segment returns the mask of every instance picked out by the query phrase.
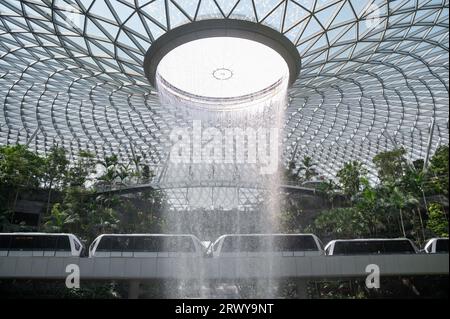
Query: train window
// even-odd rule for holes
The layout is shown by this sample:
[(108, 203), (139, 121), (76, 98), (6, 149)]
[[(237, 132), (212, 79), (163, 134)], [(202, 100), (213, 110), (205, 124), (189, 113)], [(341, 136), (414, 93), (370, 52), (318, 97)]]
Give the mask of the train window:
[(384, 244), (384, 252), (387, 254), (392, 253), (390, 254), (397, 253), (415, 253), (414, 249), (409, 241), (405, 240), (393, 240), (389, 241), (385, 241)]
[[(280, 246), (280, 242), (279, 238), (272, 236), (263, 236), (260, 241), (259, 244), (258, 251), (270, 252), (271, 251), (279, 251)], [(286, 241), (285, 240), (281, 240), (281, 243)]]
[(338, 240), (336, 243), (335, 241), (333, 252), (334, 255), (339, 255), (346, 254), (348, 249), (347, 250), (348, 243), (344, 242), (339, 242)]
[(357, 255), (374, 253), (378, 253), (379, 249), (379, 244), (378, 246), (375, 242), (371, 243), (364, 241), (342, 242), (336, 242), (335, 244), (333, 254), (336, 255), (342, 255), (346, 254)]
[(270, 244), (270, 241), (268, 244), (269, 248), (271, 245), (275, 251), (289, 251), (289, 247), (291, 246), (291, 240), (287, 237), (289, 236), (275, 236)]
[(448, 252), (449, 250), (449, 243), (448, 239), (438, 239), (436, 243), (436, 252), (440, 253), (441, 252)]
[(176, 252), (178, 251), (178, 247), (180, 243), (178, 242), (178, 238), (174, 237), (164, 237), (162, 241), (162, 245), (158, 251), (172, 252)]
[(225, 237), (222, 247), (222, 252), (253, 252), (268, 251), (271, 247), (272, 242), (270, 237), (264, 236), (241, 236), (231, 237)]
[(134, 243), (134, 250), (140, 252), (155, 252), (160, 251), (163, 246), (162, 239), (159, 237), (149, 237), (139, 236), (135, 238)]
[(360, 253), (362, 254), (366, 253), (371, 254), (382, 254), (385, 252), (385, 248), (382, 241), (366, 241), (368, 242), (363, 242), (365, 246), (364, 249), (362, 246)]
[(112, 238), (107, 236), (105, 236), (101, 238), (96, 250), (99, 251), (109, 251), (111, 250)]
[(10, 248), (12, 250), (33, 250), (34, 244), (34, 237), (32, 236), (13, 236)]
[(222, 246), (222, 252), (232, 252), (237, 251), (239, 246), (237, 245), (239, 244), (238, 239), (240, 238), (228, 236), (230, 237), (225, 237)]
[(57, 241), (56, 250), (63, 251), (69, 251), (71, 250), (70, 243), (68, 236), (58, 236)]
[(116, 237), (112, 237), (111, 240), (111, 251), (128, 251), (132, 250), (133, 238), (134, 237), (128, 236), (118, 236)]
[(240, 238), (240, 251), (245, 252), (257, 252), (262, 250), (265, 245), (264, 244), (264, 240), (261, 238), (256, 236), (254, 237), (246, 237)]
[(0, 250), (8, 250), (10, 246), (11, 238), (11, 236), (7, 235), (3, 235), (5, 236), (0, 236)]
[(174, 245), (167, 251), (174, 252), (185, 252), (183, 253), (195, 252), (195, 247), (193, 241), (191, 237), (184, 236), (182, 237), (173, 237), (172, 236)]
[(298, 245), (303, 249), (301, 250), (310, 251), (318, 251), (318, 245), (313, 236), (295, 236), (299, 239), (296, 240), (301, 240), (301, 245)]
[(316, 242), (312, 236), (276, 236), (274, 240), (274, 246), (275, 250), (280, 251), (316, 251), (318, 250)]
[(369, 254), (382, 254), (384, 250), (383, 243), (379, 241), (355, 241), (357, 242), (352, 242), (347, 245), (347, 253), (350, 254), (358, 255)]
[(375, 254), (379, 252), (379, 248), (376, 242), (357, 241), (357, 242), (346, 243), (346, 253), (349, 254), (357, 255), (366, 254)]
[(35, 246), (37, 250), (46, 250), (53, 251), (56, 249), (57, 243), (57, 236), (38, 236), (40, 237), (36, 237), (36, 246)]
[(283, 251), (316, 251), (318, 250), (316, 242), (312, 236), (244, 236), (240, 237), (226, 237), (223, 242), (222, 251), (225, 252), (239, 251), (244, 252)]
[(382, 254), (405, 253), (416, 253), (413, 247), (409, 241), (389, 240), (384, 241), (378, 240), (371, 240), (369, 241), (360, 241), (338, 242), (335, 243), (333, 254), (335, 255), (346, 254), (352, 255), (373, 254)]

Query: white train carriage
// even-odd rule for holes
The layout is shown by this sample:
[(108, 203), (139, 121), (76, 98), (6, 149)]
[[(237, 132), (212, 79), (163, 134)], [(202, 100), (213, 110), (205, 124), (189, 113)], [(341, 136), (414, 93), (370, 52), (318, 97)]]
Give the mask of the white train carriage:
[(209, 253), (214, 257), (232, 257), (255, 256), (319, 256), (324, 254), (323, 245), (318, 237), (312, 234), (228, 234), (218, 238), (211, 247)]
[(0, 233), (0, 256), (44, 256), (53, 257), (84, 256), (84, 247), (80, 240), (73, 234), (61, 233)]
[(175, 234), (104, 234), (97, 237), (89, 247), (89, 257), (176, 257), (180, 256), (193, 257), (199, 257), (205, 255), (205, 249), (199, 239), (193, 235)]
[(360, 255), (383, 254), (414, 254), (418, 252), (418, 249), (412, 241), (406, 238), (398, 238), (388, 239), (378, 238), (376, 239), (339, 239), (330, 241), (325, 247), (325, 251), (327, 255)]

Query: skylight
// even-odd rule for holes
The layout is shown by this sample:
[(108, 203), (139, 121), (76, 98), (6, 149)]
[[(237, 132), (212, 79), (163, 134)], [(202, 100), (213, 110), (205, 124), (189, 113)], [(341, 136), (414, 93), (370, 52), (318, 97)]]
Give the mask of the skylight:
[(258, 42), (245, 39), (229, 37), (214, 37), (201, 39), (189, 42), (177, 47), (168, 53), (160, 62), (157, 71), (158, 75), (174, 87), (180, 90), (196, 96), (211, 98), (232, 98), (250, 95), (265, 90), (284, 78), (288, 78), (288, 67), (284, 59), (274, 50)]

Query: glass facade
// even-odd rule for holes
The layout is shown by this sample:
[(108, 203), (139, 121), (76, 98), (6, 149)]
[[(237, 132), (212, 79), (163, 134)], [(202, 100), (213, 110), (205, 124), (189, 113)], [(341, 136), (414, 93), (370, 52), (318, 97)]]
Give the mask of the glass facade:
[(399, 0), (391, 1), (249, 0), (198, 0), (194, 1), (166, 0), (30, 0), (0, 2), (0, 99), (2, 103), (0, 115), (0, 144), (25, 143), (40, 152), (45, 152), (54, 144), (65, 147), (74, 158), (81, 149), (91, 151), (101, 157), (116, 153), (124, 162), (140, 155), (160, 177), (167, 156), (170, 129), (177, 125), (191, 125), (162, 108), (157, 94), (144, 75), (143, 62), (146, 51), (158, 37), (178, 26), (206, 19), (241, 19), (268, 26), (280, 32), (296, 46), (301, 58), (301, 73), (289, 90), (289, 104), (286, 110), (283, 159), (285, 164), (309, 156), (318, 164), (317, 172), (325, 177), (333, 176), (346, 160), (353, 159), (366, 163), (373, 179), (375, 175), (371, 159), (377, 153), (400, 145), (405, 147), (409, 160), (425, 158), (439, 146), (448, 142), (448, 125), (449, 109), (448, 86), (449, 62), (448, 1)]

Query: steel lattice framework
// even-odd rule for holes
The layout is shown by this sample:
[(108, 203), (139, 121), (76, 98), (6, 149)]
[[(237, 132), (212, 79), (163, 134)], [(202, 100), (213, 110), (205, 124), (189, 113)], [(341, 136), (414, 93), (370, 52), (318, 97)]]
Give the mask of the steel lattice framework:
[(448, 143), (449, 92), (449, 24), (448, 1), (418, 0), (330, 0), (64, 0), (5, 0), (0, 2), (0, 98), (3, 110), (0, 114), (0, 144), (26, 143), (40, 152), (45, 152), (55, 143), (69, 150), (73, 158), (80, 149), (92, 151), (100, 157), (114, 153), (126, 162), (139, 155), (158, 172), (164, 166), (171, 127), (187, 124), (161, 107), (157, 95), (145, 77), (142, 65), (146, 51), (159, 36), (178, 26), (206, 19), (243, 19), (266, 25), (280, 32), (295, 44), (300, 54), (302, 67), (300, 75), (289, 91), (289, 105), (286, 111), (284, 160), (299, 162), (306, 154), (318, 163), (318, 172), (325, 176), (333, 176), (345, 161), (353, 159), (365, 162), (371, 170), (371, 159), (377, 153), (400, 145), (405, 147), (411, 160), (425, 158), (441, 144)]

